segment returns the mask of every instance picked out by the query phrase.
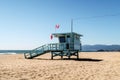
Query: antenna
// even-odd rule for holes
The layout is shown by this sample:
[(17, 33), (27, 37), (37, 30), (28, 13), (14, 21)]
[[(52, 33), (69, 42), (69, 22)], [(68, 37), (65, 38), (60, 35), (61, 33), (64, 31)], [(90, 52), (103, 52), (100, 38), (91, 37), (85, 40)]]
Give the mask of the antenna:
[(73, 19), (71, 19), (71, 32), (73, 32)]

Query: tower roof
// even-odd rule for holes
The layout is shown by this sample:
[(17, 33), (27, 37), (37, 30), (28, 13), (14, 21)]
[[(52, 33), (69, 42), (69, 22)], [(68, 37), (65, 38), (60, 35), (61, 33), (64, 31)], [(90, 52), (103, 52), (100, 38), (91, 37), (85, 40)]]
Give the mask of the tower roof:
[(66, 36), (66, 35), (68, 36), (72, 35), (70, 34), (76, 35), (80, 37), (84, 35), (82, 35), (74, 32), (69, 32), (67, 33), (53, 33), (52, 35), (56, 36), (54, 37)]

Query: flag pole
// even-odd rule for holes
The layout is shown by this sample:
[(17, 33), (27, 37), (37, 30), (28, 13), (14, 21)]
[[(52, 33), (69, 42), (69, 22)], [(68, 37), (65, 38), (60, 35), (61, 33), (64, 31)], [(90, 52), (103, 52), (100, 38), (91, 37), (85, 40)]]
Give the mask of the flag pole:
[(55, 28), (55, 34), (56, 32), (56, 26)]

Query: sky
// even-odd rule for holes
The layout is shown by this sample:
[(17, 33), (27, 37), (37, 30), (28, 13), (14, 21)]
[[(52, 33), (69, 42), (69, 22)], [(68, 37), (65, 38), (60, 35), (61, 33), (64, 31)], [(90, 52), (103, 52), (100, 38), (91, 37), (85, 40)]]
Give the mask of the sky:
[[(15, 49), (21, 50), (25, 49), (25, 50), (29, 49), (33, 49), (42, 45), (45, 44), (58, 42), (58, 40), (54, 38), (51, 41), (50, 36), (53, 33), (61, 33), (70, 32), (71, 20), (72, 18), (73, 20), (73, 31), (75, 32), (84, 35), (81, 38), (82, 45), (86, 45), (87, 44), (91, 45), (98, 44), (104, 44), (109, 45), (116, 44), (120, 45), (120, 36), (119, 38), (120, 30), (120, 0), (0, 0), (0, 50), (17, 50)], [(56, 23), (60, 25), (59, 29), (55, 30), (55, 27)], [(98, 15), (99, 17), (94, 17)], [(101, 18), (100, 16), (104, 16), (102, 17)], [(111, 16), (114, 15), (116, 16)]]

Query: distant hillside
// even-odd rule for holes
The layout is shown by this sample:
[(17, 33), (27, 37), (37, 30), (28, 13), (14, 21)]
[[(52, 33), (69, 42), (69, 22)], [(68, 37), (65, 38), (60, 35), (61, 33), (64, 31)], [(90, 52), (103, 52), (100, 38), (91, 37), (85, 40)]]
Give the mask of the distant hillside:
[(120, 51), (120, 45), (83, 45), (82, 47), (82, 51)]

